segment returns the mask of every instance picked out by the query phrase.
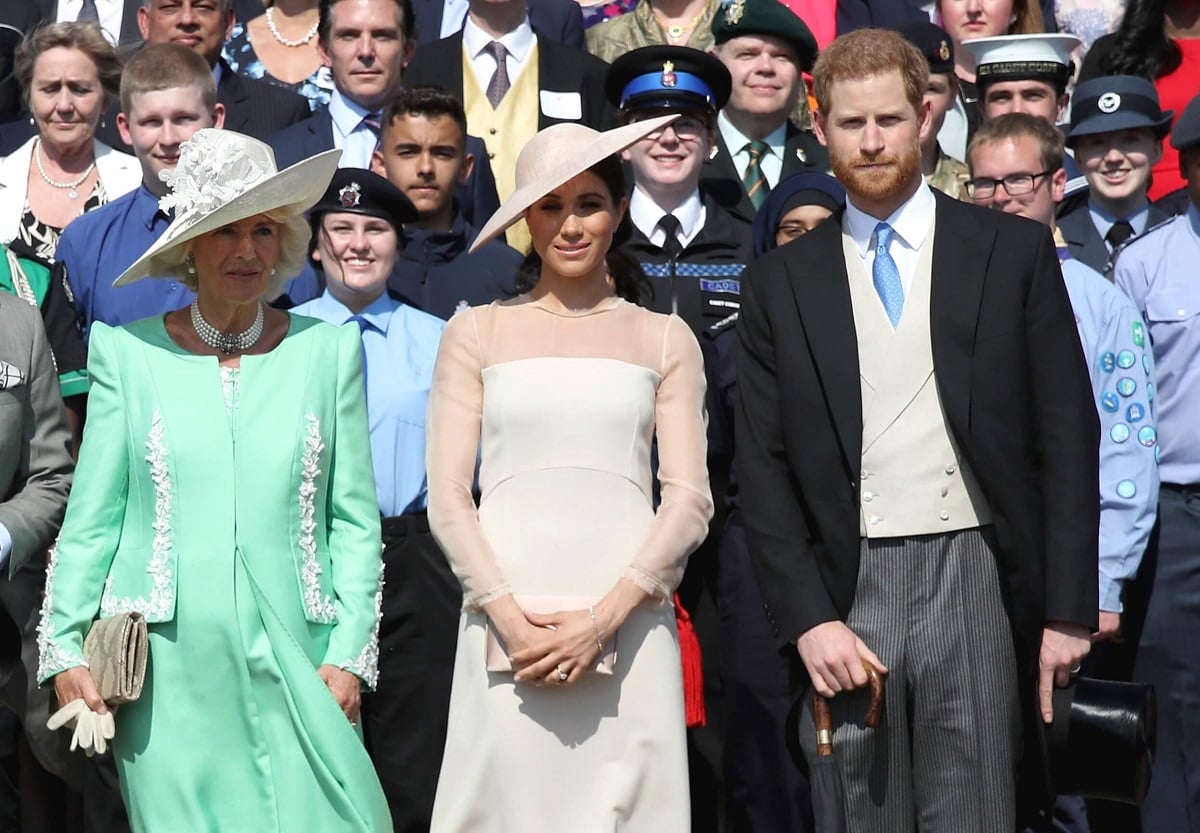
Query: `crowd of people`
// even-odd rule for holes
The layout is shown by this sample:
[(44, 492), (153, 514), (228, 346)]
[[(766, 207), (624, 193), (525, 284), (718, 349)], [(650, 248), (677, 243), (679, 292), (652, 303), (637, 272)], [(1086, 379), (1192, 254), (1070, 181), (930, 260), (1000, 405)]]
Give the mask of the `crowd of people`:
[[(680, 833), (1051, 833), (1200, 833), (1198, 653), (1200, 435), (1189, 404), (1200, 396), (1200, 2), (1182, 0), (40, 0), (0, 7), (0, 476), (0, 832), (325, 831), (472, 833), (572, 828)], [(1149, 793), (1125, 804), (1057, 791), (1047, 738), (1064, 718), (1055, 695), (1081, 676), (1153, 685), (1158, 730)], [(149, 663), (140, 697), (106, 704), (85, 643), (95, 620), (132, 613), (147, 623)], [(831, 743), (844, 795), (812, 788)], [(885, 681), (882, 723), (864, 724), (873, 675)], [(87, 714), (113, 737), (79, 731)]]

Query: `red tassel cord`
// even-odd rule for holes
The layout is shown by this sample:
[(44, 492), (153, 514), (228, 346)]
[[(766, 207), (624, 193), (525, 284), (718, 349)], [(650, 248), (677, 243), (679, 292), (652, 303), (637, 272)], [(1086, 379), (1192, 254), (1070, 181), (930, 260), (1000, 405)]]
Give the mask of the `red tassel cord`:
[(690, 728), (706, 725), (706, 714), (701, 650), (698, 638), (690, 616), (676, 592), (673, 599), (681, 656), (686, 725)]

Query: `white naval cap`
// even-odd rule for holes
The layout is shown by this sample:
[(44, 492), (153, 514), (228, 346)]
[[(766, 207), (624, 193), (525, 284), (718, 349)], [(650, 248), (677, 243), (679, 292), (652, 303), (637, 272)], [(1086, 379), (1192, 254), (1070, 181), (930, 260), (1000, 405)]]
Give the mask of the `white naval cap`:
[(977, 79), (981, 86), (991, 81), (1033, 79), (1065, 84), (1071, 74), (1071, 53), (1081, 45), (1081, 40), (1072, 34), (1020, 34), (971, 39), (962, 42), (961, 46), (969, 51), (975, 58)]

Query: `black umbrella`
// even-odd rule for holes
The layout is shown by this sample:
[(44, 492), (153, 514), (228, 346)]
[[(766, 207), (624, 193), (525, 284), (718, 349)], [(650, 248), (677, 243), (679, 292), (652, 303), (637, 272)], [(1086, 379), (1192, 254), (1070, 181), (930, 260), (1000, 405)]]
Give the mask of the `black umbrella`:
[[(810, 769), (810, 783), (816, 833), (845, 833), (848, 829), (846, 818), (845, 797), (840, 768), (834, 754), (832, 741), (833, 731), (828, 700), (814, 691), (812, 697), (813, 712), (817, 741), (817, 757)], [(864, 668), (868, 675), (871, 692), (871, 701), (863, 724), (870, 728), (876, 728), (881, 718), (885, 702), (884, 679), (875, 667), (864, 661)]]

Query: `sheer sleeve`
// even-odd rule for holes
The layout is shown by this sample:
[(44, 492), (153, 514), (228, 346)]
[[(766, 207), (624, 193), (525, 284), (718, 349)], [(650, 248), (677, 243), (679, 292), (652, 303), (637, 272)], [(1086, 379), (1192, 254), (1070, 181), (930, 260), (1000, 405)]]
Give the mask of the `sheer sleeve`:
[(625, 572), (625, 577), (667, 602), (682, 576), (688, 557), (705, 538), (713, 511), (706, 464), (705, 380), (700, 349), (696, 339), (680, 318), (670, 316), (663, 341), (662, 374), (655, 405), (661, 500), (653, 523), (636, 556)]
[(480, 528), (477, 509), (472, 492), (481, 432), (483, 388), (477, 316), (480, 310), (473, 309), (451, 319), (443, 333), (436, 361), (427, 417), (428, 516), (432, 532), (464, 589), (464, 609), (474, 610), (509, 592), (494, 555)]

